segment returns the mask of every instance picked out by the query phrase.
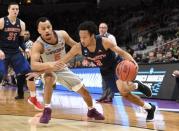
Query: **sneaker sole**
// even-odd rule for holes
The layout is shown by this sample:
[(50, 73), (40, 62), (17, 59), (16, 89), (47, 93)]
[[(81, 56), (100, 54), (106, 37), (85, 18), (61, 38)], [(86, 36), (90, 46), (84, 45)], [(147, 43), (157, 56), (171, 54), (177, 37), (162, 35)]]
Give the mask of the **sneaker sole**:
[(28, 103), (34, 106), (35, 109), (39, 111), (43, 111), (44, 110), (37, 107), (28, 99)]
[(48, 122), (40, 121), (39, 119), (39, 123), (44, 124), (48, 124), (50, 120)]
[(96, 119), (93, 117), (88, 117), (90, 121), (91, 120), (96, 120), (101, 121), (105, 120), (105, 118), (103, 119)]

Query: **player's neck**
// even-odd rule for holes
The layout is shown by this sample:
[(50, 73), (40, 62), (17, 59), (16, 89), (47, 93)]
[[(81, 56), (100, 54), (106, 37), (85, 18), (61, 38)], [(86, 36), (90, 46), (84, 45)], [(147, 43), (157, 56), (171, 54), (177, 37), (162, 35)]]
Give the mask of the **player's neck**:
[(94, 39), (92, 39), (91, 43), (87, 48), (92, 52), (94, 52), (96, 48), (96, 40)]
[(17, 22), (16, 21), (17, 17), (8, 15), (9, 16), (7, 16), (11, 23)]

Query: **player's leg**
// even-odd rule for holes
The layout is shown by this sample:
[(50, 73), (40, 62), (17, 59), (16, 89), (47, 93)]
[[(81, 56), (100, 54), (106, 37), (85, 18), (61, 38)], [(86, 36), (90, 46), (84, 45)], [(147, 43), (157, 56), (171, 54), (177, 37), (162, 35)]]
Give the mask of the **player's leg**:
[(87, 116), (91, 118), (94, 118), (96, 120), (104, 120), (104, 116), (96, 110), (93, 106), (93, 104), (91, 96), (87, 90), (86, 89), (84, 85), (83, 86), (79, 85), (75, 85), (81, 87), (79, 90), (76, 90), (72, 88), (72, 90), (73, 90), (82, 96), (84, 100), (88, 107), (88, 111)]
[(24, 90), (23, 89), (26, 79), (25, 80), (25, 75), (18, 75), (17, 77), (16, 75), (17, 84), (16, 84), (18, 88), (17, 89), (17, 96), (15, 97), (16, 101), (18, 99), (24, 99)]
[[(29, 64), (25, 58), (21, 53), (16, 53), (16, 54), (12, 56), (11, 61), (12, 68), (13, 68), (17, 76), (26, 77), (27, 77), (26, 74), (32, 71), (31, 70), (31, 69)], [(28, 98), (28, 102), (34, 106), (35, 108), (36, 109), (40, 111), (42, 111), (43, 110), (43, 106), (37, 101), (36, 94), (36, 87), (34, 79), (29, 79), (31, 80), (27, 80), (27, 86), (30, 91), (30, 97)], [(25, 86), (25, 81), (21, 81), (21, 82), (22, 83), (16, 84), (20, 86), (17, 88), (22, 89), (23, 89), (24, 84)]]
[(104, 79), (102, 77), (102, 94), (100, 98), (96, 99), (97, 102), (103, 102), (103, 100), (105, 100), (107, 98), (108, 88), (106, 84)]
[(5, 72), (4, 60), (0, 60), (0, 84), (2, 82)]
[(106, 91), (107, 95), (106, 93), (106, 99), (102, 101), (105, 103), (111, 103), (114, 96), (114, 93), (119, 92), (118, 87), (117, 89), (116, 83), (117, 77), (113, 74), (115, 73), (109, 73), (105, 75), (104, 74), (103, 78), (105, 82), (107, 87)]
[(148, 113), (146, 120), (149, 121), (153, 120), (154, 116), (154, 113), (156, 108), (153, 104), (145, 102), (138, 96), (135, 95), (130, 92), (133, 90), (135, 90), (136, 86), (133, 82), (126, 82), (119, 80), (117, 80), (116, 83), (121, 95), (126, 99), (131, 102), (135, 104), (144, 108)]
[(92, 99), (89, 93), (85, 88), (78, 76), (77, 76), (72, 72), (68, 69), (65, 69), (57, 73), (57, 78), (58, 82), (59, 82), (66, 87), (80, 94), (83, 98), (88, 107), (88, 111), (87, 116), (91, 118), (93, 118), (97, 120), (104, 120), (104, 116), (96, 110), (93, 106)]
[(143, 93), (145, 96), (150, 97), (152, 96), (152, 93), (151, 88), (144, 84), (140, 81), (136, 80), (135, 80), (132, 82), (137, 84), (135, 89)]
[(46, 73), (42, 75), (42, 79), (44, 86), (44, 100), (45, 106), (42, 116), (40, 118), (40, 123), (45, 123), (47, 124), (51, 118), (51, 111), (52, 113), (51, 106), (51, 99), (53, 91), (53, 87), (56, 82), (56, 74), (54, 73)]

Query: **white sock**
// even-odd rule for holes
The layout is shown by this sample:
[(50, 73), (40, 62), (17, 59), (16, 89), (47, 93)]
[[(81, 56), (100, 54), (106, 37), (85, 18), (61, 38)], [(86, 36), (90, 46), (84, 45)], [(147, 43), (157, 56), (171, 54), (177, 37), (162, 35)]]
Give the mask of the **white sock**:
[(34, 91), (30, 91), (30, 95), (31, 97), (35, 97), (36, 96), (36, 92)]
[(151, 109), (152, 107), (150, 104), (145, 102), (143, 108), (146, 109)]
[(45, 108), (51, 108), (51, 104), (45, 104)]
[(135, 87), (135, 89), (138, 89), (138, 83), (134, 83)]
[(88, 110), (92, 110), (94, 108), (92, 107), (88, 107)]

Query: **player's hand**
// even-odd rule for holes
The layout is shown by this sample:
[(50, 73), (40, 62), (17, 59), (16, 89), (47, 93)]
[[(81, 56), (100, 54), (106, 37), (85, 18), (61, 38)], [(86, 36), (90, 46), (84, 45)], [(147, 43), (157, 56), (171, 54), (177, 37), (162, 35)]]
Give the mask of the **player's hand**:
[(59, 71), (65, 68), (66, 67), (68, 66), (62, 62), (58, 61), (54, 61), (56, 62), (50, 62), (51, 70), (52, 71)]
[(28, 48), (27, 50), (26, 48), (25, 53), (28, 59), (29, 57), (30, 59), (31, 53), (29, 49)]
[(138, 73), (139, 68), (138, 63), (134, 60), (131, 61), (136, 65), (137, 71)]
[(27, 74), (26, 75), (26, 80), (29, 80), (33, 78), (37, 78), (41, 75), (40, 74), (35, 72), (31, 72)]
[(1, 60), (5, 59), (5, 55), (3, 51), (1, 49), (0, 52), (0, 60)]
[(55, 67), (59, 69), (57, 70), (61, 70), (67, 67), (67, 65), (61, 61), (57, 61), (55, 66), (57, 66)]
[(179, 77), (179, 70), (174, 70), (172, 74), (174, 77)]

